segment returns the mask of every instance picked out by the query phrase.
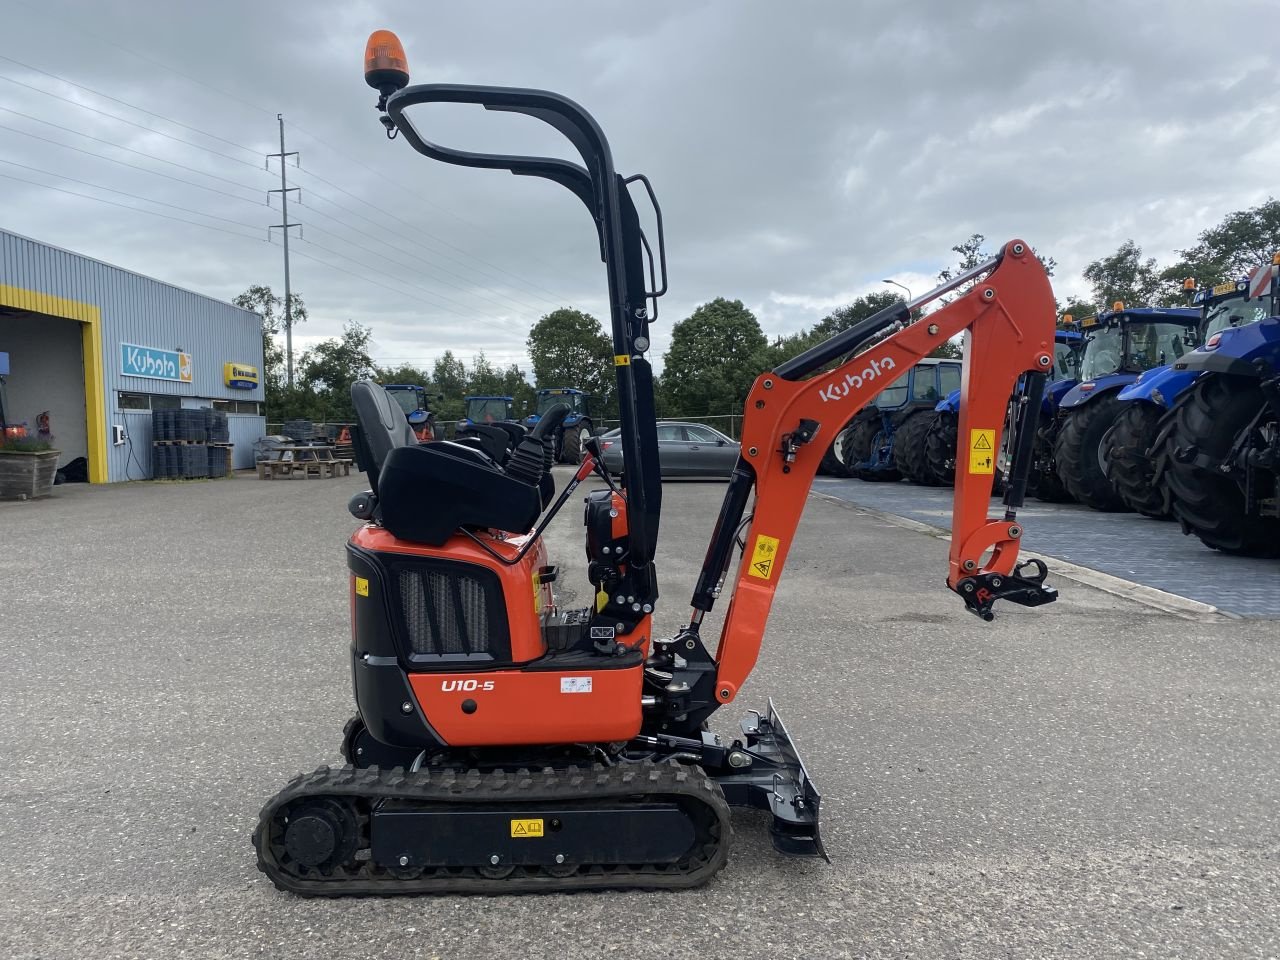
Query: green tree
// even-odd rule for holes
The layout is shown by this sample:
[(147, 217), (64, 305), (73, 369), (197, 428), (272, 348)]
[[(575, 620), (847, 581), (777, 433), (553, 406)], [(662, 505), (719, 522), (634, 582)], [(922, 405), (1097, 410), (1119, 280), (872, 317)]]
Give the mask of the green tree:
[(1069, 300), (1059, 308), (1060, 317), (1070, 316), (1077, 322), (1088, 316), (1096, 315), (1098, 308), (1092, 303), (1078, 300), (1073, 298)]
[(1218, 224), (1205, 230), (1200, 234), (1196, 245), (1186, 250), (1178, 250), (1181, 260), (1162, 273), (1167, 301), (1183, 303), (1182, 280), (1192, 276), (1200, 285), (1220, 283), (1246, 275), (1257, 266), (1268, 263), (1280, 247), (1280, 201), (1269, 197), (1265, 202), (1255, 207), (1230, 213)]
[(371, 330), (355, 321), (347, 321), (340, 338), (331, 338), (317, 344), (304, 354), (299, 365), (299, 386), (315, 396), (313, 417), (330, 421), (352, 421), (355, 416), (350, 397), (350, 387), (355, 381), (371, 377), (375, 368), (369, 353)]
[(1084, 279), (1092, 285), (1093, 301), (1109, 308), (1114, 301), (1122, 301), (1128, 305), (1144, 305), (1158, 302), (1161, 292), (1161, 273), (1154, 258), (1143, 259), (1141, 249), (1132, 239), (1128, 239), (1112, 254), (1094, 261), (1087, 265), (1083, 272)]
[(663, 383), (664, 411), (685, 416), (703, 416), (740, 413), (754, 379), (765, 367), (768, 343), (755, 316), (740, 301), (718, 298), (698, 307), (691, 316), (673, 325), (671, 346), (664, 356)]
[(433, 385), (429, 371), (406, 362), (392, 367), (377, 367), (374, 371), (373, 378), (381, 384), (420, 384), (430, 392)]
[(612, 343), (597, 318), (575, 309), (561, 308), (545, 315), (533, 326), (526, 341), (537, 387), (577, 387), (600, 398), (607, 408), (612, 404), (615, 385)]
[[(284, 321), (283, 298), (276, 295), (268, 285), (252, 285), (232, 300), (235, 305), (258, 314), (262, 320), (263, 356), (263, 382), (267, 411), (272, 418), (286, 419), (293, 415), (287, 407), (297, 402), (296, 396), (286, 397), (286, 359), (283, 347), (275, 338), (282, 334)], [(307, 310), (300, 294), (294, 293), (290, 296), (292, 324), (296, 325), (307, 320)]]

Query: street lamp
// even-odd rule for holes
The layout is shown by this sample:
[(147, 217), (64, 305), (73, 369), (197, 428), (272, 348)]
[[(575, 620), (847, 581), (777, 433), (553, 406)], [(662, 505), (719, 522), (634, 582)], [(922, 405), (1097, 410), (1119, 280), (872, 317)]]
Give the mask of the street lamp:
[(907, 286), (899, 282), (889, 279), (885, 279), (881, 282), (896, 286), (902, 289), (906, 292), (908, 303), (913, 299), (911, 291)]

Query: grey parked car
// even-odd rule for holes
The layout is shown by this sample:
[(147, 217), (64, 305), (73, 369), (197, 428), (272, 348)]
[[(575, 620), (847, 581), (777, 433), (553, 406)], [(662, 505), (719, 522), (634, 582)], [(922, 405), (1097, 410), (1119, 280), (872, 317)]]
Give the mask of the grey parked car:
[[(661, 473), (662, 477), (728, 477), (739, 456), (740, 447), (738, 442), (703, 424), (669, 421), (659, 421), (657, 425), (658, 444)], [(616, 429), (601, 436), (604, 464), (611, 474), (624, 473), (623, 455), (620, 430)]]

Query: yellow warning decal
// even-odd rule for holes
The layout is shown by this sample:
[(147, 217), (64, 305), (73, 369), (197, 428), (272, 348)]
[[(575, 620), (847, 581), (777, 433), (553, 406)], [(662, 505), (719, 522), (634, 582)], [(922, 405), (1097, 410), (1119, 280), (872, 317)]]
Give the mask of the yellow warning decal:
[(510, 834), (512, 838), (542, 838), (544, 834), (544, 819), (512, 819), (510, 823)]
[(532, 576), (532, 585), (535, 616), (540, 615), (542, 607), (542, 586), (539, 573), (535, 571)]
[(771, 579), (774, 565), (780, 542), (777, 538), (771, 537), (762, 534), (757, 536), (753, 550), (748, 571), (749, 575), (766, 580)]
[(994, 429), (970, 429), (970, 436), (968, 473), (982, 475), (994, 475), (995, 455), (994, 446), (996, 433)]
[(368, 579), (361, 577), (355, 577), (355, 591), (358, 596), (369, 597), (369, 583)]
[(624, 354), (622, 355), (615, 355), (614, 360), (615, 366), (625, 366), (630, 365), (630, 355)]

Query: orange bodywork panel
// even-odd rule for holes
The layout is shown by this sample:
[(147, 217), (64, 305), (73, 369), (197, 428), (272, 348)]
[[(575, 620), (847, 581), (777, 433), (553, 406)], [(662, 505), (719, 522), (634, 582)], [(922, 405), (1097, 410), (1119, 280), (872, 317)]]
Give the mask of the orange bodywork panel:
[(409, 674), (409, 681), (418, 703), (437, 733), (451, 746), (472, 746), (627, 741), (639, 734), (642, 719), (641, 710), (642, 663), (624, 669), (540, 672), (509, 670), (448, 674), (438, 672)]
[[(961, 578), (981, 573), (1010, 574), (1017, 560), (1019, 523), (988, 518), (994, 474), (989, 460), (999, 449), (1008, 400), (1019, 376), (1025, 372), (1049, 372), (1053, 362), (1056, 305), (1045, 269), (1026, 242), (1012, 241), (1004, 247), (1002, 259), (987, 277), (945, 306), (867, 348), (834, 370), (801, 381), (789, 381), (769, 372), (756, 380), (747, 400), (741, 444), (743, 457), (756, 473), (756, 501), (718, 649), (717, 700), (730, 703), (755, 665), (774, 595), (819, 463), (834, 434), (891, 382), (953, 336), (965, 334), (948, 584), (954, 589)], [(802, 419), (820, 423), (815, 440), (799, 447), (788, 465), (781, 449), (782, 437), (797, 427)]]
[[(381, 527), (368, 523), (353, 533), (350, 543), (376, 553), (438, 559), (456, 563), (472, 563), (495, 572), (500, 579), (509, 628), (512, 662), (521, 663), (537, 659), (546, 653), (541, 627), (540, 611), (553, 602), (552, 587), (535, 579), (539, 569), (547, 565), (547, 555), (544, 543), (540, 539), (520, 561), (512, 565), (500, 564), (468, 536), (455, 534), (441, 546), (435, 547), (399, 540)], [(494, 551), (509, 558), (517, 554), (528, 537), (510, 537), (500, 540), (487, 533), (478, 533)], [(355, 591), (353, 575), (351, 590)]]

